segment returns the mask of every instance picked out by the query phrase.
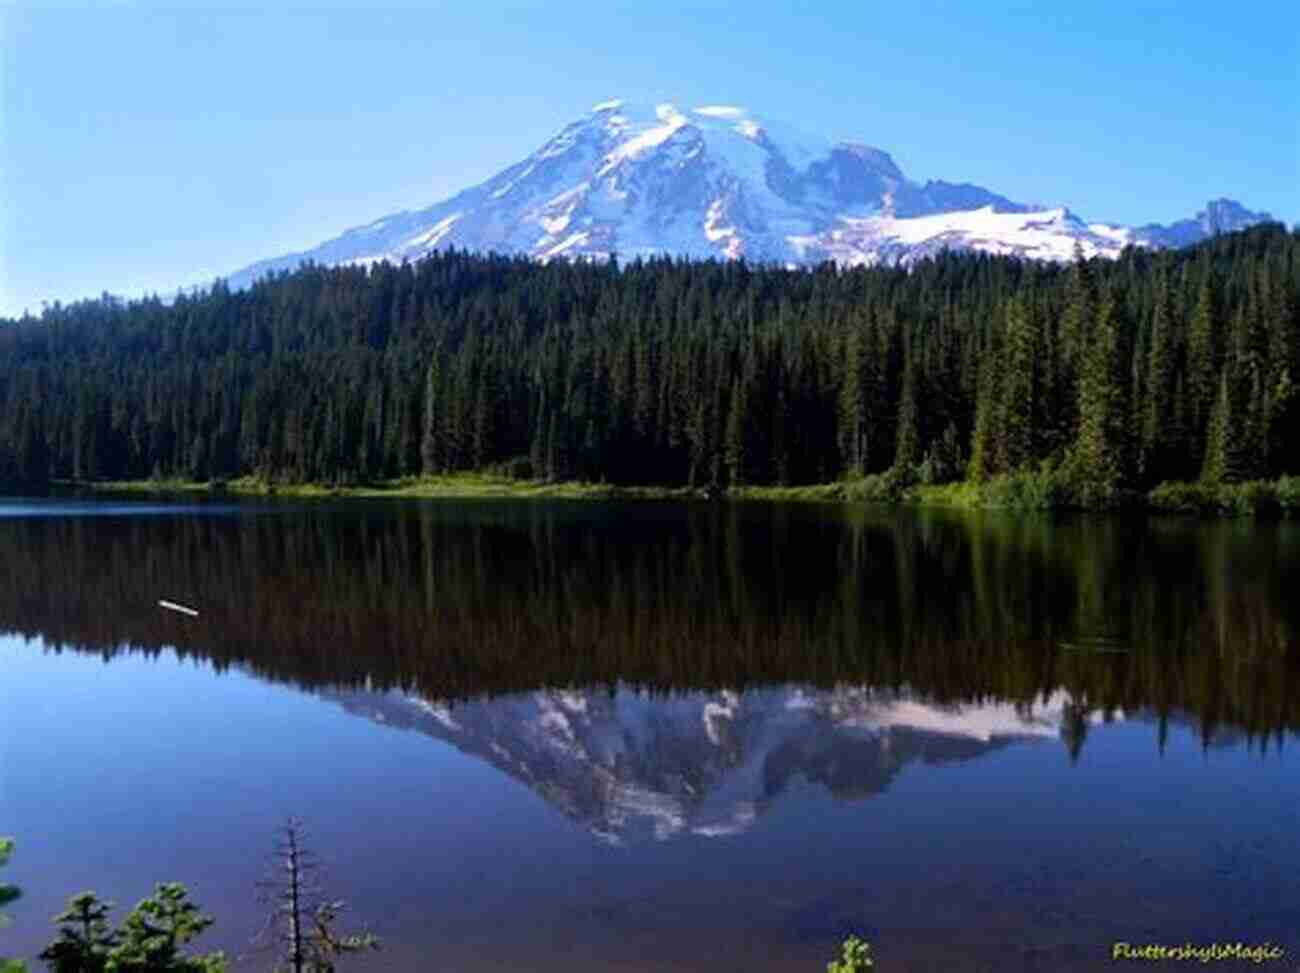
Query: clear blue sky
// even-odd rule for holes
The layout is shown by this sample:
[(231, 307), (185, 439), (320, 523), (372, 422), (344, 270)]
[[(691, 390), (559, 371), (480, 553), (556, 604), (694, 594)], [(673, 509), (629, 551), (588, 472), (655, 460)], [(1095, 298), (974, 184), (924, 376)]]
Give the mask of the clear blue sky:
[(1138, 223), (1190, 216), (1210, 198), (1226, 194), (1292, 223), (1300, 219), (1300, 17), (1289, 2), (1132, 4), (1128, 2), (939, 4), (844, 2), (715, 5), (644, 2), (501, 4), (469, 1), (374, 11), (330, 3), (220, 10), (117, 2), (100, 6), (0, 2), (0, 315), (39, 310), (41, 299), (160, 292), (232, 272), (253, 260), (299, 249), (396, 210), (426, 206), (528, 154), (558, 129), (607, 97), (738, 104), (815, 132), (861, 139), (890, 151), (910, 177), (973, 181), (1018, 199), (1068, 205), (1086, 218)]

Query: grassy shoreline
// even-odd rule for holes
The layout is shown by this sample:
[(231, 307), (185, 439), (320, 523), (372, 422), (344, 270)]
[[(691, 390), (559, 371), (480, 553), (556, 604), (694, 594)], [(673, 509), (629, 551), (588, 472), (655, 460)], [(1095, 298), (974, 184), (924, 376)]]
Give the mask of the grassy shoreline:
[(210, 496), (224, 495), (295, 498), (444, 498), (449, 499), (504, 498), (573, 499), (646, 499), (683, 500), (704, 498), (704, 491), (681, 487), (624, 486), (574, 481), (553, 482), (515, 479), (492, 474), (465, 473), (431, 477), (410, 477), (353, 485), (331, 485), (316, 483), (276, 483), (252, 477), (243, 477), (226, 481), (198, 481), (179, 479), (116, 481), (103, 481), (81, 484), (66, 484), (96, 493), (126, 495), (176, 494)]
[(334, 486), (312, 483), (282, 484), (251, 477), (209, 482), (178, 479), (99, 482), (58, 486), (107, 495), (255, 496), (311, 499), (354, 498), (535, 499), (695, 501), (713, 499), (732, 501), (852, 503), (1024, 511), (1079, 509), (1112, 509), (1205, 516), (1300, 516), (1300, 476), (1240, 484), (1164, 483), (1145, 493), (1115, 494), (1093, 504), (1075, 502), (1052, 480), (1034, 472), (997, 477), (983, 483), (959, 482), (936, 485), (906, 484), (886, 474), (848, 481), (796, 486), (741, 486), (710, 493), (703, 488), (617, 485), (577, 481), (520, 480), (487, 472), (404, 478), (360, 485)]

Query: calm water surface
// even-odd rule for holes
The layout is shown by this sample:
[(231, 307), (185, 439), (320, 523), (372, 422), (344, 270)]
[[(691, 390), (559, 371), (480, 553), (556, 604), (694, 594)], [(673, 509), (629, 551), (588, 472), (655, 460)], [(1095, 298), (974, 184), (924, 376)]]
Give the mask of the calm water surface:
[[(851, 931), (871, 937), (885, 970), (1110, 970), (1110, 942), (1271, 941), (1291, 951), (1278, 970), (1300, 965), (1300, 530), (1294, 525), (1107, 518), (1034, 519), (799, 506), (505, 503), (193, 504), (0, 501), (0, 832), (20, 839), (7, 878), (25, 887), (0, 951), (31, 956), (52, 937), (48, 918), (84, 887), (129, 906), (160, 880), (182, 880), (219, 923), (203, 938), (253, 970), (271, 965), (248, 944), (266, 918), (254, 898), (277, 828), (290, 813), (305, 818), (333, 891), (386, 945), (356, 970), (819, 970)], [(197, 619), (159, 609), (159, 598), (197, 607)]]

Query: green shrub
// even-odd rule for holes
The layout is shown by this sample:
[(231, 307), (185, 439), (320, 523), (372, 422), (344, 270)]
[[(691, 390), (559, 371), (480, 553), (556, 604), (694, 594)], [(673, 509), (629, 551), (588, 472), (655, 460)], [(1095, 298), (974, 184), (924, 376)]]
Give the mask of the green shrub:
[(1171, 482), (1161, 483), (1147, 494), (1148, 506), (1157, 511), (1240, 517), (1276, 515), (1300, 509), (1300, 478), (1284, 477), (1275, 482), (1259, 481), (1231, 484)]
[(897, 504), (907, 498), (908, 490), (916, 481), (915, 473), (912, 469), (905, 470), (891, 469), (881, 473), (868, 475), (838, 484), (838, 498), (849, 501)]
[(831, 961), (827, 966), (827, 973), (859, 973), (866, 970), (874, 969), (874, 962), (870, 954), (871, 946), (856, 936), (851, 936), (842, 943), (840, 959)]
[(1276, 514), (1280, 509), (1274, 484), (1266, 481), (1252, 481), (1244, 483), (1231, 485), (1223, 490), (1220, 502), (1221, 511), (1232, 516), (1252, 516)]
[(911, 491), (910, 498), (922, 504), (972, 508), (981, 506), (982, 502), (980, 484), (968, 481), (958, 481), (937, 485), (923, 485)]
[(1194, 483), (1172, 481), (1159, 484), (1148, 493), (1147, 500), (1150, 507), (1160, 512), (1181, 513), (1211, 514), (1218, 512), (1218, 489), (1212, 485), (1200, 482)]
[(980, 486), (981, 505), (1021, 510), (1048, 510), (1070, 505), (1070, 490), (1058, 473), (1048, 468), (1035, 471), (1028, 470), (996, 476)]
[[(21, 892), (16, 886), (0, 883), (0, 905), (4, 905), (14, 901), (21, 896)], [(0, 957), (0, 973), (25, 973), (26, 967), (22, 961)], [(0, 838), (0, 866), (4, 866), (8, 861), (14, 849), (14, 841), (9, 838)], [(9, 918), (0, 912), (0, 927), (8, 924)]]
[(1284, 476), (1274, 482), (1275, 497), (1280, 509), (1287, 513), (1300, 513), (1300, 476)]
[(212, 918), (201, 914), (183, 886), (177, 883), (164, 883), (157, 886), (154, 895), (141, 901), (116, 930), (109, 926), (108, 916), (113, 904), (104, 902), (91, 891), (70, 898), (67, 910), (53, 918), (59, 926), (58, 937), (39, 955), (53, 973), (103, 973), (110, 970), (133, 970), (151, 973), (226, 973), (226, 958), (221, 952), (202, 955), (185, 954), (180, 949), (212, 925)]
[[(15, 886), (0, 883), (0, 905), (5, 905), (20, 897), (20, 892)], [(0, 867), (6, 865), (14, 850), (14, 841), (10, 838), (0, 838)], [(8, 918), (0, 912), (0, 925), (8, 925)]]

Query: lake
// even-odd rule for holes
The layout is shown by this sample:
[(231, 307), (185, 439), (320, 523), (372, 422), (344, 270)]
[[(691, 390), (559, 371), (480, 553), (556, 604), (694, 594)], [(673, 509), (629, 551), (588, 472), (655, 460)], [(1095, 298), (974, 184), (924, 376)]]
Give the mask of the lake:
[[(129, 907), (161, 880), (183, 881), (217, 924), (198, 943), (237, 955), (239, 969), (269, 969), (272, 959), (249, 944), (267, 918), (256, 893), (285, 817), (302, 817), (331, 892), (385, 947), (345, 970), (822, 970), (849, 933), (871, 939), (883, 970), (1109, 970), (1111, 942), (1278, 944), (1290, 955), (1263, 968), (1296, 969), (1300, 939), (1300, 525), (1105, 516), (1038, 517), (808, 505), (555, 502), (135, 502), (0, 500), (0, 831), (19, 840), (4, 879), (22, 885), (0, 952), (32, 957), (54, 933), (47, 919), (83, 888)], [(196, 618), (160, 608), (161, 598), (195, 608)]]

